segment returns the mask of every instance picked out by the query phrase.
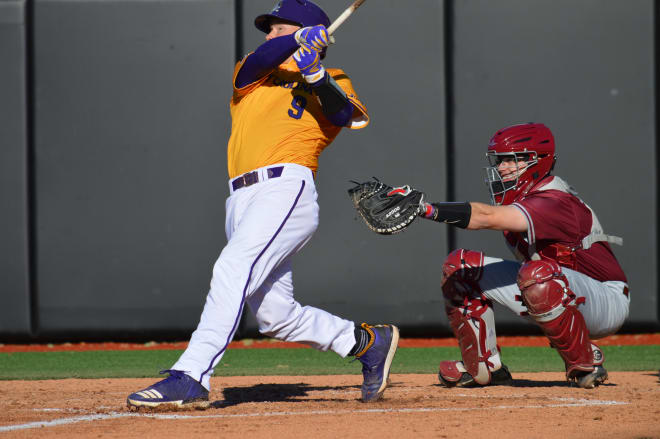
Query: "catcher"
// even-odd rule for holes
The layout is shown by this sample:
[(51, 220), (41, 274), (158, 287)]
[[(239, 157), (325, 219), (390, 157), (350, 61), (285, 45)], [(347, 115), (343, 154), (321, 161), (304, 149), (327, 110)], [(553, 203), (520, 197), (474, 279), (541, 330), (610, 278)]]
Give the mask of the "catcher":
[(360, 184), (348, 191), (357, 208), (370, 227), (380, 233), (404, 230), (417, 216), (397, 214), (417, 212), (420, 217), (471, 230), (489, 229), (502, 231), (506, 242), (519, 262), (489, 257), (478, 251), (458, 249), (451, 252), (443, 263), (442, 290), (450, 326), (458, 340), (463, 361), (442, 361), (439, 366), (439, 380), (445, 386), (481, 386), (512, 383), (511, 374), (501, 360), (494, 325), (493, 301), (537, 323), (565, 363), (567, 380), (582, 388), (594, 388), (608, 378), (602, 351), (592, 340), (616, 333), (628, 315), (630, 298), (626, 277), (610, 247), (610, 243), (622, 244), (621, 238), (605, 234), (594, 212), (564, 180), (551, 174), (556, 161), (554, 137), (544, 124), (530, 123), (507, 127), (495, 133), (488, 146), (487, 184), (491, 195), (492, 205), (475, 202), (453, 203), (427, 203), (424, 194), (408, 187), (393, 188), (377, 181)]

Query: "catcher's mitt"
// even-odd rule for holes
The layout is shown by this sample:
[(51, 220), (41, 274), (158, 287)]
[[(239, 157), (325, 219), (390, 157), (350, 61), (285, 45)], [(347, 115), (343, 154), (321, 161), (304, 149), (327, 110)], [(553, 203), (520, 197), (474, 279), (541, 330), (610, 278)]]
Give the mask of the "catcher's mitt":
[(357, 185), (347, 191), (355, 207), (369, 228), (377, 233), (387, 235), (401, 232), (415, 220), (421, 211), (424, 194), (407, 186), (394, 188), (381, 182), (374, 177), (374, 180), (362, 183), (352, 182)]

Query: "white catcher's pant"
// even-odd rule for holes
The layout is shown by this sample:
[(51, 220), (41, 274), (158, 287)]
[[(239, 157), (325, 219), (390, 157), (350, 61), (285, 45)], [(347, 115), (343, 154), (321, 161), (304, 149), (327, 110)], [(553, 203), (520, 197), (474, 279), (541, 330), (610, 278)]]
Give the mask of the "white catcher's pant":
[[(210, 377), (236, 332), (245, 302), (256, 317), (260, 332), (280, 340), (304, 343), (322, 351), (332, 350), (344, 358), (355, 344), (354, 323), (313, 307), (301, 306), (293, 297), (291, 257), (307, 243), (318, 226), (318, 211), (317, 196), (312, 173), (308, 168), (293, 164), (280, 164), (258, 169), (261, 182), (233, 191), (226, 202), (226, 233), (228, 241), (214, 267), (210, 288), (198, 327), (193, 334), (186, 350), (171, 369), (184, 371), (210, 390)], [(282, 176), (268, 179), (267, 168), (284, 165)]]
[[(623, 289), (626, 284), (619, 281), (600, 282), (576, 271), (562, 267), (562, 271), (568, 279), (569, 287), (577, 297), (584, 297), (586, 302), (578, 307), (584, 318), (592, 339), (601, 338), (615, 333), (623, 324), (628, 315), (629, 309), (629, 296), (623, 295)], [(515, 296), (520, 294), (516, 281), (518, 272), (521, 266), (520, 262), (504, 260), (485, 256), (483, 274), (479, 284), (486, 297), (508, 308), (517, 314), (526, 310), (522, 303), (515, 300)]]

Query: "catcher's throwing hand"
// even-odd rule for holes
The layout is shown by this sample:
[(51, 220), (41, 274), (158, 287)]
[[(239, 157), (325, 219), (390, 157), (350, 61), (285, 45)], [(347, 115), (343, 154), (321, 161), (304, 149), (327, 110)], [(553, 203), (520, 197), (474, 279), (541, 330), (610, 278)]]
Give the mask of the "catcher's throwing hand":
[(422, 210), (422, 205), (424, 198), (424, 194), (407, 186), (393, 187), (381, 182), (374, 177), (373, 181), (358, 183), (347, 191), (356, 209), (369, 228), (377, 233), (387, 235), (401, 232), (415, 220)]

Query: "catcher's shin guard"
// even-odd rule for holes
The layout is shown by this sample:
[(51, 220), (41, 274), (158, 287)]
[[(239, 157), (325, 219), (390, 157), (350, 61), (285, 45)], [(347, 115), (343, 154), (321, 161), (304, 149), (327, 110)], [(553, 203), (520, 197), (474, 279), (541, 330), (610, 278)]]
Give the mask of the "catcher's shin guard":
[[(462, 249), (458, 249), (449, 254), (443, 265), (442, 287), (449, 323), (458, 341), (462, 356), (462, 365), (478, 385), (488, 385), (491, 381), (491, 371), (501, 367), (496, 341), (492, 303), (483, 295), (479, 284), (482, 274), (484, 259), (484, 253)], [(446, 386), (458, 381), (458, 366), (443, 361), (440, 365), (440, 379)]]
[(574, 380), (585, 372), (594, 372), (594, 364), (602, 364), (602, 353), (599, 348), (595, 353), (589, 338), (589, 333), (583, 316), (576, 306), (584, 302), (584, 298), (576, 298), (575, 294), (568, 288), (568, 281), (561, 271), (561, 267), (554, 261), (541, 260), (526, 262), (519, 271), (517, 282), (521, 292), (520, 298), (527, 309), (529, 314), (539, 325), (546, 336), (565, 362), (567, 380)]

